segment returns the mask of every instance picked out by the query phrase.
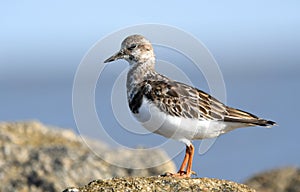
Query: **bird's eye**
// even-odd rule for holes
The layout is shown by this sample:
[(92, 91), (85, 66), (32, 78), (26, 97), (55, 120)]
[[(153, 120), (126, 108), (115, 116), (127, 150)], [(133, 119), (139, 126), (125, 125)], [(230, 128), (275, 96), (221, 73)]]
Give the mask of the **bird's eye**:
[(131, 44), (133, 45), (129, 45), (131, 46), (126, 49), (131, 50), (132, 50), (138, 46), (135, 44)]

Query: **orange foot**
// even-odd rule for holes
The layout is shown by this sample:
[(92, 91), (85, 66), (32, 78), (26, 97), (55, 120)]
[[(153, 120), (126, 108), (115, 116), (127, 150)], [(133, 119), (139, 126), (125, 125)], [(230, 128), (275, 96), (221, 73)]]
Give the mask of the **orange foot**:
[(180, 171), (176, 173), (165, 172), (167, 173), (164, 174), (160, 176), (167, 177), (182, 178), (190, 178), (192, 174), (193, 175), (197, 175), (196, 172), (192, 171), (189, 173), (188, 173), (184, 171)]
[(194, 147), (191, 143), (189, 146), (186, 146), (186, 151), (184, 159), (182, 163), (178, 172), (176, 173), (166, 173), (163, 175), (161, 176), (168, 176), (176, 178), (190, 178), (192, 174), (193, 175), (196, 175), (196, 173), (190, 169), (192, 169), (192, 164), (194, 153)]

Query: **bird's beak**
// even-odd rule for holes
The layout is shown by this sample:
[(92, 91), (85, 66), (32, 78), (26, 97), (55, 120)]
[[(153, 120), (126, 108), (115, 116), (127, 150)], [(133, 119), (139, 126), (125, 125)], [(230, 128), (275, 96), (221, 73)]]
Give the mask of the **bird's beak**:
[(106, 63), (114, 61), (119, 59), (123, 59), (124, 58), (124, 54), (123, 50), (121, 50), (115, 54), (104, 61), (104, 63)]

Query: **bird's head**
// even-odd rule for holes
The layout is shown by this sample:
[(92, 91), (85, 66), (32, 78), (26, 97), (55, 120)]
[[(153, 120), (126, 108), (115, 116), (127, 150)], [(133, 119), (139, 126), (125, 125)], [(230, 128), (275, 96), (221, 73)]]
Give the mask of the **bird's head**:
[(150, 60), (154, 60), (155, 58), (154, 52), (151, 44), (147, 39), (140, 35), (131, 35), (124, 39), (121, 45), (121, 49), (115, 54), (104, 61), (104, 63), (106, 63), (114, 61), (120, 59), (124, 59), (130, 63), (130, 65), (132, 65), (136, 63), (142, 63), (146, 62)]

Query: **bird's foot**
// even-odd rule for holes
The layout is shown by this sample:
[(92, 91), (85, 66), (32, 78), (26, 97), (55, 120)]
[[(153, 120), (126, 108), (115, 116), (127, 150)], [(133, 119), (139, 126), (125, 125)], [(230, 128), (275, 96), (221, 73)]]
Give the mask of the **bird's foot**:
[(192, 171), (188, 173), (185, 171), (178, 171), (177, 173), (173, 173), (167, 172), (160, 176), (164, 177), (168, 177), (181, 178), (190, 178), (192, 174), (193, 175), (197, 175), (196, 172)]

